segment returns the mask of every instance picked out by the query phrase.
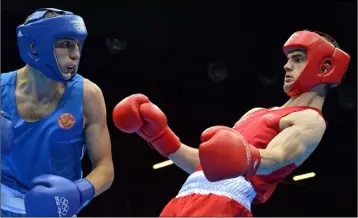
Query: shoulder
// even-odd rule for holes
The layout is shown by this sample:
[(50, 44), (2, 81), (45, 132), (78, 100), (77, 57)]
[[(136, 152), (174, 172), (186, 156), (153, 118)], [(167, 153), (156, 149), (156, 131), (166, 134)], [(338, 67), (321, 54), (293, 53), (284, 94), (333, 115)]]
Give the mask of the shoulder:
[(288, 116), (294, 123), (301, 124), (312, 124), (324, 127), (326, 126), (326, 123), (323, 117), (318, 111), (311, 109), (304, 109), (306, 110), (299, 111), (292, 113), (289, 115)]
[(251, 114), (262, 109), (263, 109), (265, 108), (257, 107), (255, 108), (253, 108), (248, 111), (242, 116), (241, 116), (240, 120), (241, 120)]
[(96, 91), (101, 90), (99, 86), (97, 84), (86, 78), (83, 78), (84, 86), (84, 90), (85, 88), (88, 92), (89, 90)]
[(88, 79), (85, 79), (84, 77), (84, 83), (83, 87), (84, 91), (83, 96), (84, 94), (84, 108), (92, 108), (94, 109), (100, 107), (105, 106), (104, 97), (101, 88), (96, 84)]
[(95, 122), (97, 122), (105, 120), (106, 112), (106, 107), (103, 94), (102, 91), (98, 85), (93, 82), (89, 80), (84, 78), (84, 102), (83, 107), (84, 111), (85, 123), (87, 124)]
[(311, 109), (305, 109), (305, 110), (294, 112), (290, 114), (284, 118), (285, 120), (290, 122), (291, 124), (292, 125), (302, 129), (302, 131), (306, 130), (318, 136), (316, 137), (321, 137), (324, 133), (326, 129), (326, 122), (322, 116), (318, 111)]
[(85, 101), (88, 100), (95, 100), (99, 98), (103, 98), (103, 94), (101, 88), (96, 84), (88, 79), (84, 78), (84, 86), (83, 84), (84, 91), (84, 95)]
[(260, 110), (261, 110), (266, 108), (256, 107), (254, 108), (253, 108), (246, 112), (242, 117), (244, 117), (248, 116), (248, 115)]

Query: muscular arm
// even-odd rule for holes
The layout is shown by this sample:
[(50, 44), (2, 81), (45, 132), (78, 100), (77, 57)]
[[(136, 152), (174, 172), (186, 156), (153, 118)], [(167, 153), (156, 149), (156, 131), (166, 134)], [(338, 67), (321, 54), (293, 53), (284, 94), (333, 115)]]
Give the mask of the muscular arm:
[(281, 131), (269, 144), (266, 149), (259, 149), (261, 157), (261, 163), (256, 174), (266, 175), (272, 173), (278, 169), (293, 163), (296, 165), (302, 164), (310, 155), (315, 149), (321, 140), (326, 128), (325, 122), (321, 116), (316, 112), (312, 110), (304, 110), (306, 111), (299, 112), (289, 115), (288, 119), (293, 122), (291, 126)]
[(200, 162), (199, 157), (198, 149), (190, 147), (182, 143), (179, 149), (174, 153), (170, 155), (169, 154), (169, 159), (171, 159), (176, 166), (177, 166), (189, 174), (193, 173)]
[(85, 125), (85, 135), (87, 150), (92, 166), (92, 171), (86, 178), (95, 186), (95, 196), (97, 196), (109, 188), (114, 180), (114, 173), (111, 150), (111, 144), (106, 117), (106, 110), (104, 98), (100, 88), (88, 80), (85, 80), (84, 91), (84, 113), (86, 122)]

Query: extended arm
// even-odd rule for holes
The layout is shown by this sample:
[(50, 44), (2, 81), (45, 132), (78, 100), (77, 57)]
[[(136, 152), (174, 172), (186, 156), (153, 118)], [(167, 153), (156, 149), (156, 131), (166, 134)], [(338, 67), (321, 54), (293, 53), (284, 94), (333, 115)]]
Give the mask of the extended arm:
[[(191, 147), (185, 144), (181, 143), (179, 150), (169, 156), (169, 160), (170, 158), (176, 166), (177, 166), (186, 172), (190, 174), (193, 173), (200, 162), (199, 155), (199, 150), (196, 148)], [(253, 108), (244, 114), (240, 119), (240, 120), (250, 114), (263, 108)]]
[(176, 152), (169, 155), (169, 159), (171, 159), (176, 166), (177, 166), (189, 174), (193, 173), (198, 165), (200, 161), (199, 158), (198, 149), (196, 148), (191, 147), (182, 143), (181, 143), (180, 147)]

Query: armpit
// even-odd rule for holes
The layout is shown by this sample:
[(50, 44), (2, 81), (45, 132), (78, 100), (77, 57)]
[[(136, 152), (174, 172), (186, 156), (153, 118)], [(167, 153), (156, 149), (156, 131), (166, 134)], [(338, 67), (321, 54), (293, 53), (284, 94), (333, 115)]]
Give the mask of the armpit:
[(312, 109), (309, 109), (305, 110), (292, 113), (281, 119), (282, 121), (283, 122), (290, 123), (290, 127), (292, 125), (309, 126), (308, 127), (314, 126), (315, 129), (321, 129), (325, 130), (326, 128), (326, 122), (325, 120), (319, 112)]

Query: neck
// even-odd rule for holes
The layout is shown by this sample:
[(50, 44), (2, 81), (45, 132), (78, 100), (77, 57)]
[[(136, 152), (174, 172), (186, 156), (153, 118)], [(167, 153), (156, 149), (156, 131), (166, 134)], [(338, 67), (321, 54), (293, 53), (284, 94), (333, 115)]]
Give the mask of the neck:
[(34, 94), (37, 96), (52, 96), (59, 88), (64, 87), (64, 84), (55, 81), (45, 76), (39, 71), (33, 68), (28, 65), (21, 69), (20, 70), (18, 74), (18, 79), (20, 87), (21, 88), (26, 92), (29, 93)]
[(297, 106), (307, 106), (315, 108), (322, 110), (326, 95), (326, 90), (325, 85), (322, 84), (313, 88), (309, 91), (296, 96), (291, 97), (282, 107)]

